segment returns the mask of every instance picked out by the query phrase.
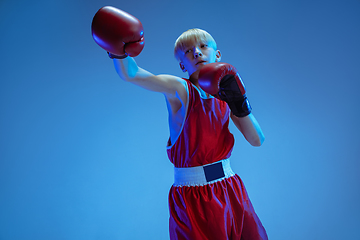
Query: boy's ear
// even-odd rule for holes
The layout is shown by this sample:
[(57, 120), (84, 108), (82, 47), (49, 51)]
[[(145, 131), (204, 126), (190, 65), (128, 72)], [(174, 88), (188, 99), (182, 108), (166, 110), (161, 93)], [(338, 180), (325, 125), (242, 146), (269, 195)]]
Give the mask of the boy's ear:
[(216, 50), (216, 57), (215, 62), (220, 62), (221, 58), (221, 54), (220, 50)]
[(180, 67), (183, 72), (186, 72), (187, 71), (184, 66), (182, 62), (179, 62)]

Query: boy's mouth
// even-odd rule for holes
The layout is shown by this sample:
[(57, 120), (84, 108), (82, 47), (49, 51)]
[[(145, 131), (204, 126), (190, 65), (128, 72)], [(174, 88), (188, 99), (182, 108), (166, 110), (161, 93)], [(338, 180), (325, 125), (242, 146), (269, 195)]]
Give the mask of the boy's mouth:
[(202, 60), (198, 62), (194, 65), (202, 64), (200, 63), (205, 63), (207, 61)]

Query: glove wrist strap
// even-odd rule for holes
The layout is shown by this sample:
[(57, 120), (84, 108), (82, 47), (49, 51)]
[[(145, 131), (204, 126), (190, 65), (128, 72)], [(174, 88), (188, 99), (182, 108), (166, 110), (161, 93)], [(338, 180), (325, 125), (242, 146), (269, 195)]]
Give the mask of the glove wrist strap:
[(243, 98), (233, 101), (229, 101), (227, 102), (231, 111), (232, 111), (233, 115), (237, 116), (238, 117), (244, 117), (250, 114), (252, 109), (250, 104), (246, 96), (244, 95), (243, 94)]
[(112, 54), (113, 53), (107, 52), (109, 57), (112, 59), (123, 59), (127, 57), (129, 55), (126, 54), (121, 56)]
[(250, 114), (252, 109), (248, 100), (245, 93), (243, 94), (239, 87), (239, 86), (234, 75), (230, 74), (229, 74), (225, 76), (224, 76), (221, 81), (219, 85), (220, 90), (218, 94), (220, 98), (221, 99), (226, 102), (227, 102), (229, 107), (234, 115), (238, 117), (244, 117)]

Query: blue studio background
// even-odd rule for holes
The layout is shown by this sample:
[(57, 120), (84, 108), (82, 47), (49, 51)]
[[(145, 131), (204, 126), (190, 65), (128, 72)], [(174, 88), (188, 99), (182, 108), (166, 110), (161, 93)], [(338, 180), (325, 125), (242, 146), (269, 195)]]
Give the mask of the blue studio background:
[(166, 155), (166, 144), (169, 134), (165, 101), (161, 94), (149, 92), (119, 79), (107, 54), (93, 41), (90, 29), (92, 18), (99, 8), (109, 4), (122, 9), (141, 19), (145, 32), (145, 49), (135, 60), (140, 66), (156, 74), (166, 73), (185, 77), (173, 56), (173, 43), (184, 30), (196, 27), (204, 29), (213, 35), (223, 56), (222, 60), (237, 67), (246, 85), (253, 112), (263, 129), (266, 139), (261, 148), (251, 147), (232, 124), (231, 129), (236, 139), (232, 160), (232, 167), (243, 179), (255, 208), (271, 240), (359, 239), (358, 228), (360, 224), (359, 126), (360, 50), (360, 0), (271, 0), (230, 0), (218, 1), (208, 0), (158, 1), (86, 0), (20, 1), (0, 0), (0, 7), (0, 159), (0, 240), (23, 240), (34, 239), (69, 240), (168, 239), (168, 191), (172, 183), (172, 166)]

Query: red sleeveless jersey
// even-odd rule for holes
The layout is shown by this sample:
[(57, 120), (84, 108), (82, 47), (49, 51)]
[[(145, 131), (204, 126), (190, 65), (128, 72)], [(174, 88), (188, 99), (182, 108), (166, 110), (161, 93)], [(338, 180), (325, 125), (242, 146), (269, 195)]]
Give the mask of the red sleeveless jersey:
[(228, 128), (229, 122), (230, 110), (226, 102), (217, 99), (212, 97), (208, 98), (202, 98), (199, 91), (188, 79), (187, 82), (189, 95), (188, 98), (188, 107), (186, 117), (181, 131), (179, 136), (174, 143), (171, 143), (169, 139), (167, 150), (168, 156), (171, 162), (178, 168), (199, 166), (204, 165), (225, 159), (230, 157), (234, 144), (234, 138)]

